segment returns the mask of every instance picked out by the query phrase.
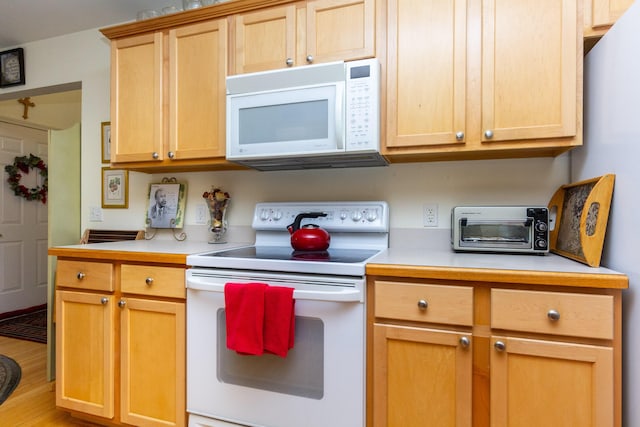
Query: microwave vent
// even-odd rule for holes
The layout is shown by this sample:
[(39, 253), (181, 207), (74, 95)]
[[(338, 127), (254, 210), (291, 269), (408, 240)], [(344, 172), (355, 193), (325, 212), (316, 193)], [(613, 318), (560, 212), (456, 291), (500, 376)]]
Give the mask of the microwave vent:
[(383, 156), (378, 153), (358, 153), (346, 154), (342, 153), (338, 155), (300, 157), (283, 157), (273, 158), (233, 160), (236, 163), (261, 171), (275, 171), (296, 170), (319, 169), (352, 168), (355, 167), (374, 167), (387, 166), (388, 162)]

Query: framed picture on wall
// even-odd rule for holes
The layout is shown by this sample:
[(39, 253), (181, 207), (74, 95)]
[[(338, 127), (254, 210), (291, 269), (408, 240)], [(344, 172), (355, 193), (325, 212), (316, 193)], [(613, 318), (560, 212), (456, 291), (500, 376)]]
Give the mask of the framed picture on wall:
[(102, 167), (102, 208), (128, 208), (128, 170), (123, 170), (111, 169), (108, 167)]
[(111, 139), (111, 129), (110, 122), (101, 122), (101, 143), (102, 163), (110, 163)]
[(18, 48), (0, 52), (0, 88), (26, 84), (25, 83), (24, 58), (24, 52), (22, 48)]

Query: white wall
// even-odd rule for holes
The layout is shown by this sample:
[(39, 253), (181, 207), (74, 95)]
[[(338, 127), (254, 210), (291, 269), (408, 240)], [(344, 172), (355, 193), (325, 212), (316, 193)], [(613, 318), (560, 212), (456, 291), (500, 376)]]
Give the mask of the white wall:
[(572, 179), (578, 180), (599, 176), (606, 173), (616, 173), (614, 193), (605, 242), (602, 262), (604, 266), (623, 272), (629, 276), (629, 289), (623, 294), (623, 426), (640, 426), (640, 366), (637, 355), (640, 351), (640, 336), (634, 328), (640, 324), (640, 306), (636, 287), (640, 285), (640, 265), (638, 261), (637, 243), (640, 239), (640, 230), (637, 224), (637, 214), (640, 210), (640, 194), (638, 187), (640, 172), (638, 165), (640, 158), (640, 55), (638, 55), (640, 43), (640, 2), (636, 2), (597, 45), (590, 51), (585, 60), (585, 147), (575, 150), (572, 156)]
[[(258, 201), (293, 200), (354, 200), (377, 199), (387, 200), (391, 206), (391, 222), (393, 228), (422, 228), (421, 212), (423, 203), (437, 203), (439, 207), (439, 228), (449, 228), (449, 209), (456, 204), (546, 204), (557, 188), (569, 180), (569, 155), (564, 155), (557, 158), (448, 162), (396, 165), (384, 168), (278, 172), (233, 171), (170, 174), (188, 185), (187, 207), (185, 225), (195, 223), (195, 204), (202, 203), (201, 194), (213, 185), (221, 186), (232, 194), (233, 199), (229, 214), (230, 226), (250, 226), (253, 205)], [(100, 122), (109, 120), (109, 41), (96, 29), (31, 43), (24, 45), (26, 66), (27, 85), (11, 89), (15, 92), (80, 81), (82, 85), (82, 228), (143, 228), (149, 183), (160, 181), (164, 175), (130, 174), (129, 209), (104, 209), (104, 222), (89, 222), (90, 208), (101, 206)], [(0, 90), (0, 96), (6, 95), (11, 90)]]

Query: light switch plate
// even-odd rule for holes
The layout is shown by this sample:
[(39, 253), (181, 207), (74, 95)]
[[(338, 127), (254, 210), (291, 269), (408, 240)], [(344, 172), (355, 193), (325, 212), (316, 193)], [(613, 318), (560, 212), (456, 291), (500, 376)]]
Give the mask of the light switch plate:
[(89, 220), (93, 222), (102, 222), (103, 220), (103, 211), (101, 208), (97, 207), (90, 207), (90, 216)]

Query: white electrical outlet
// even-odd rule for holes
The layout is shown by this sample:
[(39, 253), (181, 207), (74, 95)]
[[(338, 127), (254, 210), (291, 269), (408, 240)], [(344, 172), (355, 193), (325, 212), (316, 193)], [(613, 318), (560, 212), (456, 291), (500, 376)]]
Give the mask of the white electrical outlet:
[(438, 227), (438, 205), (433, 203), (429, 204), (423, 204), (423, 227)]
[(195, 223), (198, 224), (206, 224), (207, 222), (207, 215), (208, 211), (207, 207), (203, 204), (199, 204), (196, 208), (196, 216)]

